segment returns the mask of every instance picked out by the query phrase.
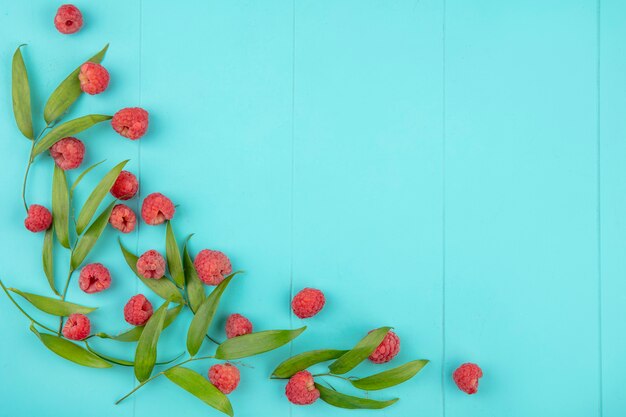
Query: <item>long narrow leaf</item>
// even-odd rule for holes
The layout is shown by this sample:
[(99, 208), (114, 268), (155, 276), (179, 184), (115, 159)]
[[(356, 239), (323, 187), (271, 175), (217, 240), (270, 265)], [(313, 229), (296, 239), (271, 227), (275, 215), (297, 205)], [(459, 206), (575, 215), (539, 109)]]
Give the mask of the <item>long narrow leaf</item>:
[(128, 160), (126, 160), (121, 162), (111, 169), (101, 180), (94, 189), (83, 206), (77, 219), (76, 227), (76, 231), (79, 236), (83, 231), (87, 227), (99, 206), (115, 182)]
[(75, 313), (87, 314), (97, 309), (98, 308), (88, 307), (52, 298), (21, 291), (14, 288), (9, 288), (7, 289), (21, 296), (32, 304), (36, 308), (46, 313), (58, 316), (65, 317)]
[(70, 209), (69, 204), (69, 192), (65, 172), (55, 164), (53, 173), (52, 196), (52, 212), (55, 231), (60, 244), (66, 248), (70, 249), (69, 236), (69, 213)]
[(306, 326), (293, 330), (272, 330), (252, 333), (230, 339), (227, 340), (218, 346), (215, 357), (218, 359), (223, 359), (227, 360), (243, 358), (273, 350), (284, 345), (299, 336), (306, 328)]
[(59, 140), (66, 137), (75, 135), (97, 124), (112, 118), (113, 116), (92, 114), (77, 118), (56, 126), (38, 142), (36, 144), (33, 150), (33, 158), (46, 151)]
[(429, 361), (427, 360), (415, 360), (392, 369), (375, 374), (368, 377), (355, 380), (351, 380), (352, 385), (357, 388), (369, 391), (372, 390), (378, 390), (388, 388), (402, 383), (410, 379), (418, 373)]
[(175, 367), (165, 372), (165, 376), (171, 381), (212, 407), (232, 417), (234, 415), (231, 403), (227, 397), (204, 377), (193, 370), (183, 367)]
[(12, 64), (12, 96), (14, 116), (19, 129), (26, 138), (34, 141), (34, 136), (32, 122), (31, 105), (30, 90), (27, 72), (20, 49), (21, 45), (14, 53)]
[(75, 189), (86, 175), (95, 168), (99, 165), (105, 162), (107, 160), (103, 160), (101, 161), (96, 163), (85, 169), (76, 179), (72, 185), (70, 189), (70, 196), (72, 195)]
[[(53, 92), (46, 103), (44, 110), (44, 119), (48, 124), (60, 117), (78, 98), (81, 94), (80, 81), (78, 77), (82, 64), (66, 77)], [(104, 57), (109, 45), (107, 44), (104, 48), (95, 55), (88, 59), (87, 62), (100, 63)]]
[(272, 377), (277, 378), (288, 378), (292, 376), (296, 373), (313, 365), (338, 358), (347, 352), (347, 350), (341, 350), (326, 349), (322, 350), (315, 350), (301, 353), (286, 360), (279, 364), (273, 372)]
[(205, 298), (205, 292), (203, 283), (200, 280), (188, 250), (189, 237), (184, 245), (183, 256), (183, 266), (185, 278), (186, 289), (190, 307), (194, 313), (196, 312)]
[(391, 327), (382, 327), (373, 331), (358, 342), (353, 349), (343, 355), (329, 366), (330, 371), (335, 374), (343, 374), (351, 370), (368, 357), (380, 344)]
[(356, 397), (340, 393), (340, 392), (330, 389), (316, 383), (315, 386), (320, 392), (320, 399), (333, 406), (346, 409), (383, 409), (397, 402), (400, 399), (396, 398), (390, 400), (382, 401)]
[(166, 255), (168, 267), (170, 273), (174, 282), (179, 288), (183, 288), (185, 283), (185, 277), (184, 275), (180, 251), (171, 225), (171, 221), (167, 221), (166, 230)]
[(53, 250), (54, 244), (54, 226), (45, 231), (44, 240), (42, 255), (42, 261), (43, 269), (50, 287), (53, 292), (57, 295), (60, 296), (58, 292), (55, 287), (54, 274)]
[(235, 272), (222, 281), (200, 305), (189, 326), (187, 337), (187, 350), (193, 357), (198, 352), (204, 340), (213, 319), (223, 293), (232, 279), (238, 272)]
[(31, 325), (31, 330), (42, 342), (47, 348), (56, 354), (66, 359), (83, 366), (95, 368), (110, 368), (112, 365), (96, 355), (79, 346), (60, 337), (53, 335), (39, 332)]
[(157, 356), (157, 346), (158, 340), (162, 331), (169, 301), (165, 301), (154, 313), (150, 318), (144, 328), (138, 342), (135, 357), (135, 364), (134, 369), (135, 375), (138, 381), (142, 382), (149, 378), (155, 365)]
[(70, 261), (72, 269), (76, 270), (82, 263), (94, 246), (102, 233), (106, 227), (116, 201), (113, 201), (96, 219), (77, 243)]

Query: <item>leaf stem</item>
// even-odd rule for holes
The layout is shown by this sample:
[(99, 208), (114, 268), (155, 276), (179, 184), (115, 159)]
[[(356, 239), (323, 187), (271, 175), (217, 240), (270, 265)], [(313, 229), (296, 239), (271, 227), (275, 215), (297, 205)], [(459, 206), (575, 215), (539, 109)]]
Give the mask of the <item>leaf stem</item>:
[(215, 344), (219, 346), (221, 343), (217, 341), (209, 335), (207, 335), (209, 334), (205, 335), (208, 340), (209, 340)]
[[(61, 301), (65, 301), (67, 293), (71, 279), (74, 269), (70, 266), (64, 289), (61, 296)], [(57, 333), (60, 335), (62, 330), (63, 322), (64, 317), (62, 315), (60, 318), (59, 328)], [(73, 253), (73, 248), (70, 255), (70, 260)]]
[(145, 385), (149, 382), (164, 374), (168, 371), (172, 369), (176, 368), (190, 362), (195, 361), (209, 359), (214, 359), (214, 356), (203, 356), (205, 357), (190, 358), (178, 364), (174, 365), (170, 367), (165, 370), (159, 372), (148, 379), (142, 382), (138, 385), (132, 390), (114, 403), (116, 405), (120, 404), (124, 400), (133, 394), (139, 389)]
[(340, 379), (347, 381), (350, 381), (350, 378), (345, 377), (338, 375), (330, 373), (323, 373), (321, 374), (314, 374), (313, 377), (323, 377), (325, 376), (332, 377)]
[(10, 294), (5, 286), (1, 280), (0, 281), (0, 285), (8, 297), (17, 308), (29, 319), (34, 323), (43, 328), (49, 331), (54, 333), (55, 331), (36, 320), (32, 317), (24, 310), (22, 308), (13, 298)]

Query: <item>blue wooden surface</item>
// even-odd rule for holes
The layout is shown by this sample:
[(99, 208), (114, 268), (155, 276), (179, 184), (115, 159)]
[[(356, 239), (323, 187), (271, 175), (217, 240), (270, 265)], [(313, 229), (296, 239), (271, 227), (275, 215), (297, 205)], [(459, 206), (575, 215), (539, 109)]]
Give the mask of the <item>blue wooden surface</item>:
[[(141, 196), (160, 190), (179, 204), (175, 227), (180, 238), (193, 231), (192, 251), (208, 247), (223, 250), (247, 276), (229, 289), (218, 322), (234, 311), (250, 317), (257, 329), (309, 326), (308, 331), (290, 346), (244, 362), (241, 387), (230, 396), (238, 416), (272, 417), (362, 414), (388, 416), (622, 416), (626, 414), (626, 335), (626, 219), (626, 3), (619, 0), (501, 1), (494, 0), (350, 1), (279, 0), (182, 2), (142, 1), (75, 2), (85, 14), (85, 28), (74, 37), (57, 34), (51, 20), (59, 4), (44, 0), (0, 1), (0, 152), (5, 155), (0, 180), (0, 277), (11, 286), (42, 294), (48, 290), (40, 266), (41, 237), (23, 230), (20, 183), (29, 148), (15, 127), (10, 105), (10, 59), (17, 44), (28, 43), (23, 52), (30, 72), (35, 114), (40, 115), (47, 96), (69, 71), (108, 42), (112, 43), (104, 63), (111, 73), (111, 86), (104, 95), (80, 99), (71, 114), (110, 113), (124, 106), (143, 106), (151, 112), (149, 135), (132, 143), (103, 125), (80, 135), (89, 148), (85, 165), (107, 158), (100, 175), (117, 160), (128, 158), (141, 180)], [(126, 416), (207, 415), (207, 406), (161, 379), (117, 407), (112, 402), (134, 386), (132, 370), (118, 368), (102, 371), (73, 366), (43, 349), (28, 331), (28, 322), (1, 296), (0, 416)], [(360, 412), (336, 410), (321, 402), (309, 407), (291, 406), (283, 396), (283, 383), (266, 379), (280, 359), (308, 348), (349, 347), (371, 328), (392, 324), (403, 341), (398, 361), (427, 357), (431, 362), (416, 379), (384, 392), (371, 393), (372, 398), (402, 397), (401, 401), (385, 411)], [(144, 289), (122, 264), (114, 233), (109, 233), (89, 258), (107, 264), (115, 279), (110, 291), (88, 296), (72, 286), (71, 300), (102, 306), (92, 318), (96, 329), (113, 332), (125, 327), (120, 309), (129, 296)], [(304, 322), (290, 315), (289, 297), (307, 285), (324, 289), (329, 303), (320, 315)], [(469, 397), (456, 389), (449, 375), (463, 361), (479, 362), (485, 372), (478, 395)], [(32, 171), (28, 200), (49, 205), (51, 160), (44, 156)], [(141, 227), (123, 240), (136, 251), (163, 247), (164, 228)], [(184, 351), (185, 319), (166, 332), (160, 356), (168, 358)], [(113, 355), (130, 356), (130, 347), (100, 341), (97, 346)], [(92, 175), (77, 194), (81, 203), (98, 176)], [(67, 260), (61, 257), (56, 267), (60, 282)], [(354, 374), (362, 375), (379, 368), (364, 364)], [(206, 373), (207, 363), (194, 368)]]

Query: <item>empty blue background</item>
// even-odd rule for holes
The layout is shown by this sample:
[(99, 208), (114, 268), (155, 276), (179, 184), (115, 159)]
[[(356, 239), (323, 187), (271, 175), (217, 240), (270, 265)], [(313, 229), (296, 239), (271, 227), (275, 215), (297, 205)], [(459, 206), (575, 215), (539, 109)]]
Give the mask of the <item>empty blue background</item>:
[[(0, 191), (0, 278), (21, 290), (48, 294), (40, 262), (42, 236), (25, 232), (19, 187), (30, 147), (13, 122), (10, 95), (11, 55), (21, 42), (30, 74), (36, 129), (42, 129), (42, 105), (60, 80), (109, 41), (111, 46), (103, 63), (111, 73), (111, 87), (101, 96), (80, 98), (69, 117), (92, 113), (110, 114), (125, 106), (142, 106), (150, 111), (150, 130), (136, 143), (118, 136), (105, 124), (78, 135), (88, 145), (85, 166), (108, 159), (79, 189), (81, 203), (98, 177), (119, 160), (131, 158), (129, 168), (140, 176), (142, 196), (160, 190), (179, 204), (174, 225), (181, 238), (193, 231), (192, 252), (208, 247), (224, 251), (247, 275), (229, 288), (214, 331), (219, 337), (225, 315), (237, 311), (251, 318), (257, 330), (309, 325), (307, 332), (290, 346), (243, 362), (241, 387), (230, 396), (237, 416), (273, 417), (365, 414), (387, 416), (626, 416), (626, 60), (626, 3), (620, 0), (425, 0), (107, 1), (76, 1), (85, 16), (84, 30), (70, 37), (59, 34), (51, 23), (59, 3), (47, 0), (1, 1), (0, 19)], [(112, 403), (135, 385), (131, 369), (99, 370), (79, 367), (50, 354), (28, 331), (28, 321), (2, 296), (0, 300), (0, 416), (202, 416), (214, 411), (162, 378), (117, 407)], [(432, 361), (414, 380), (370, 397), (384, 399), (399, 396), (401, 401), (384, 411), (342, 411), (319, 402), (309, 407), (291, 406), (283, 396), (284, 383), (266, 379), (275, 365), (290, 354), (314, 348), (348, 348), (371, 328), (392, 324), (403, 341), (397, 363), (423, 357)], [(92, 317), (95, 329), (116, 332), (126, 328), (120, 309), (132, 294), (146, 291), (124, 265), (110, 230), (87, 260), (104, 262), (114, 275), (111, 290), (93, 296), (81, 293), (74, 282), (68, 297), (73, 301), (102, 306)], [(289, 297), (306, 285), (322, 288), (328, 304), (320, 315), (304, 322), (290, 314)], [(485, 370), (478, 395), (467, 396), (456, 388), (449, 375), (463, 361), (477, 362)], [(44, 155), (33, 167), (28, 201), (49, 205), (52, 160)], [(164, 227), (142, 227), (123, 241), (136, 252), (164, 247)], [(158, 355), (167, 359), (183, 351), (187, 316), (166, 332)], [(93, 345), (110, 354), (129, 358), (132, 346), (97, 340)], [(58, 256), (56, 282), (61, 282), (67, 260)], [(381, 368), (366, 364), (353, 373), (360, 376)], [(194, 367), (204, 374), (208, 362)]]

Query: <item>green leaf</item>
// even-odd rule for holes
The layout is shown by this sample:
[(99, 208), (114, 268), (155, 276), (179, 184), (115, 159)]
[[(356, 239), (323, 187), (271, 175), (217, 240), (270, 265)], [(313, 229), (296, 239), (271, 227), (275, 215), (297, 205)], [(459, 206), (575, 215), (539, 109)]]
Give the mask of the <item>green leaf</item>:
[(329, 366), (330, 371), (335, 374), (343, 374), (351, 370), (368, 357), (380, 344), (391, 327), (381, 327), (371, 332), (357, 343), (354, 348), (343, 355)]
[[(105, 333), (97, 333), (96, 336), (102, 338), (115, 340), (121, 342), (134, 342), (138, 341), (143, 331), (145, 326), (136, 326), (129, 330), (118, 335), (109, 335)], [(168, 309), (166, 315), (163, 326), (163, 330), (167, 328), (176, 318), (182, 309), (183, 305), (179, 305), (173, 308)]]
[(299, 336), (306, 328), (305, 326), (298, 329), (292, 330), (271, 330), (247, 334), (229, 339), (219, 345), (217, 349), (215, 357), (218, 359), (223, 359), (228, 360), (242, 358), (251, 356), (273, 350), (284, 345)]
[(126, 249), (123, 245), (120, 238), (118, 239), (120, 248), (127, 263), (130, 268), (141, 281), (156, 294), (165, 300), (169, 300), (175, 303), (182, 304), (186, 303), (182, 295), (171, 281), (165, 277), (158, 279), (147, 279), (140, 276), (137, 272), (136, 266), (138, 257)]
[(238, 272), (235, 272), (222, 281), (200, 305), (189, 326), (187, 337), (187, 349), (191, 356), (196, 355), (200, 348), (204, 340), (213, 319), (223, 293), (232, 279)]
[(76, 228), (76, 232), (80, 235), (90, 222), (97, 209), (115, 182), (128, 160), (126, 160), (121, 162), (114, 167), (105, 175), (94, 189), (83, 206), (77, 219)]
[(157, 345), (159, 337), (162, 331), (169, 301), (165, 301), (154, 313), (148, 321), (143, 330), (138, 342), (135, 357), (135, 365), (134, 369), (135, 375), (138, 381), (142, 382), (149, 378), (155, 365), (157, 356)]
[(290, 358), (281, 363), (273, 372), (272, 377), (279, 378), (288, 378), (292, 376), (296, 373), (309, 367), (316, 364), (337, 358), (349, 351), (343, 350), (323, 349), (325, 350), (315, 350), (301, 353)]
[(33, 159), (40, 154), (48, 150), (53, 145), (61, 139), (69, 136), (73, 136), (97, 124), (112, 118), (113, 116), (92, 114), (90, 115), (80, 117), (56, 126), (38, 142), (36, 144), (34, 148), (32, 157)]
[(383, 389), (400, 384), (410, 379), (418, 373), (429, 361), (427, 360), (415, 360), (389, 370), (372, 375), (368, 377), (356, 380), (351, 380), (352, 385), (357, 388), (370, 391)]
[(166, 255), (168, 267), (170, 273), (174, 282), (178, 287), (182, 288), (184, 287), (185, 279), (180, 252), (171, 224), (171, 221), (167, 221), (166, 230)]
[(184, 367), (175, 367), (164, 372), (165, 376), (171, 381), (212, 407), (232, 417), (234, 413), (229, 399), (203, 376), (192, 370)]
[(45, 233), (42, 254), (42, 259), (43, 269), (48, 281), (49, 285), (51, 289), (56, 295), (61, 296), (58, 292), (55, 287), (54, 276), (53, 257), (54, 235), (54, 227), (50, 227)]
[(49, 350), (66, 359), (81, 365), (94, 368), (110, 368), (112, 365), (94, 354), (79, 346), (60, 337), (53, 335), (44, 333), (40, 333), (31, 325), (30, 329), (42, 342)]
[(191, 310), (195, 313), (198, 309), (205, 298), (205, 292), (203, 283), (200, 280), (188, 250), (188, 243), (190, 236), (185, 243), (183, 253), (183, 260), (186, 289)]
[(400, 399), (396, 398), (385, 401), (381, 401), (351, 396), (330, 389), (316, 383), (315, 386), (320, 392), (320, 399), (333, 406), (346, 409), (383, 409), (397, 402)]
[(13, 55), (12, 68), (12, 93), (13, 109), (16, 122), (19, 129), (27, 139), (34, 140), (33, 128), (32, 123), (31, 106), (30, 89), (26, 67), (19, 46)]
[[(82, 93), (80, 86), (80, 81), (78, 77), (82, 64), (66, 77), (53, 92), (47, 102), (44, 109), (44, 119), (48, 124), (60, 117), (78, 98)], [(108, 43), (102, 50), (85, 62), (101, 63), (108, 48)]]
[(99, 165), (106, 161), (107, 160), (103, 160), (99, 162), (92, 165), (86, 169), (77, 177), (72, 186), (70, 190), (70, 196), (74, 194), (73, 193), (75, 189), (82, 180), (88, 173)]
[(58, 239), (63, 247), (70, 249), (69, 238), (69, 194), (65, 172), (55, 164), (53, 173), (52, 196), (52, 212), (55, 231)]
[(75, 270), (80, 266), (93, 247), (108, 224), (109, 218), (115, 204), (114, 200), (96, 219), (79, 240), (75, 247), (74, 251), (71, 258), (71, 268)]
[(9, 288), (7, 289), (21, 296), (32, 304), (36, 308), (44, 312), (52, 315), (64, 317), (74, 313), (87, 314), (96, 310), (98, 308), (88, 307), (52, 298), (21, 291), (14, 288)]

